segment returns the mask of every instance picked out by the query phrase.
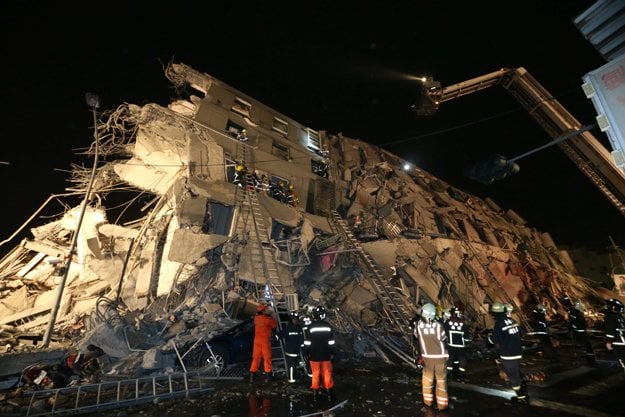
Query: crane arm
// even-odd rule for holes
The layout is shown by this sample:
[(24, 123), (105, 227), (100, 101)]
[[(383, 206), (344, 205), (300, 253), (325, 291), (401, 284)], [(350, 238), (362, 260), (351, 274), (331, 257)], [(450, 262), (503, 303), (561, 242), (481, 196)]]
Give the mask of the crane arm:
[[(498, 85), (502, 85), (524, 108), (554, 140), (568, 133), (580, 130), (582, 126), (548, 91), (533, 78), (524, 67), (518, 68), (506, 68), (443, 88), (430, 78), (424, 84), (422, 102), (415, 105), (416, 114), (433, 114), (441, 103)], [(625, 217), (625, 172), (614, 164), (608, 150), (588, 131), (584, 131), (570, 139), (557, 144), (562, 150), (618, 210)], [(420, 113), (418, 108), (425, 103), (426, 112)]]

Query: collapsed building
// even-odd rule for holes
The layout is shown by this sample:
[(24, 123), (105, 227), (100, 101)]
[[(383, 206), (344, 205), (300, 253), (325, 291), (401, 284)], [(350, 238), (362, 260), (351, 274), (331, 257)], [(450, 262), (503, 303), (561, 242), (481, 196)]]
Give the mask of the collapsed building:
[[(592, 286), (577, 271), (566, 251), (559, 250), (549, 234), (532, 228), (512, 209), (503, 209), (493, 201), (468, 194), (414, 166), (405, 169), (401, 157), (360, 140), (309, 128), (210, 76), (181, 63), (170, 63), (164, 73), (180, 92), (192, 89), (194, 93), (163, 106), (152, 103), (140, 106), (127, 103), (100, 115), (94, 142), (86, 153), (100, 157), (92, 178), (86, 168), (73, 166), (70, 193), (85, 196), (86, 206), (68, 206), (56, 219), (36, 226), (27, 223), (32, 236), (21, 241), (0, 260), (0, 321), (3, 344), (15, 345), (15, 340), (39, 340), (57, 307), (53, 334), (75, 341), (95, 343), (113, 358), (127, 358), (135, 352), (161, 348), (169, 340), (183, 341), (209, 337), (232, 324), (238, 312), (264, 300), (295, 311), (305, 304), (323, 304), (344, 318), (342, 326), (368, 330), (383, 325), (388, 331), (409, 334), (406, 327), (424, 301), (441, 306), (461, 305), (475, 328), (492, 328), (488, 307), (494, 300), (512, 304), (521, 323), (537, 303), (546, 304), (551, 317), (565, 317), (564, 296), (581, 300), (589, 307), (602, 305), (604, 299), (619, 296)], [(290, 201), (277, 197), (270, 188), (278, 185), (298, 195)], [(119, 343), (119, 332), (104, 329), (123, 321), (123, 343)], [(144, 357), (137, 360), (148, 368)]]

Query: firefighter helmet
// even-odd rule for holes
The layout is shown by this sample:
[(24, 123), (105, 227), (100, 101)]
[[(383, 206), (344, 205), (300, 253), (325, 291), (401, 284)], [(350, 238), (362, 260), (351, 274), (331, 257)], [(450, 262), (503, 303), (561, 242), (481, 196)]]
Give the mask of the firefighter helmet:
[(581, 312), (584, 312), (586, 309), (585, 305), (583, 304), (581, 300), (577, 300), (574, 304), (573, 308)]
[(505, 311), (505, 305), (499, 302), (494, 302), (491, 307), (491, 311), (494, 313), (504, 313)]
[(612, 298), (607, 301), (607, 309), (609, 312), (618, 313), (623, 313), (624, 309), (624, 305), (621, 301), (617, 299)]
[(326, 315), (326, 309), (322, 306), (320, 305), (316, 307), (313, 312), (313, 317), (318, 320), (322, 320), (325, 319)]
[(540, 303), (536, 305), (536, 310), (541, 313), (546, 313), (546, 306), (544, 304)]
[(299, 314), (295, 311), (293, 311), (289, 313), (289, 319), (291, 320), (295, 319), (299, 319)]
[(434, 319), (436, 315), (436, 308), (433, 304), (429, 303), (426, 303), (422, 308), (421, 317), (429, 321), (434, 320)]
[(267, 308), (268, 307), (264, 304), (259, 304), (257, 308), (257, 312), (262, 312), (266, 310)]
[(236, 171), (240, 171), (239, 172), (244, 170), (244, 165), (240, 164), (237, 164), (236, 167)]

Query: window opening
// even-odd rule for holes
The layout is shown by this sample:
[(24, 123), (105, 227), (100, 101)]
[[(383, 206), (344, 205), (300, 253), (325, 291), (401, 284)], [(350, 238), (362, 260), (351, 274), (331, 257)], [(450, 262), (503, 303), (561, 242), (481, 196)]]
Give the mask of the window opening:
[(289, 160), (290, 156), (289, 147), (286, 146), (278, 142), (274, 141), (273, 143), (272, 152), (275, 155), (285, 160)]
[(319, 151), (320, 149), (320, 141), (318, 132), (309, 128), (307, 130), (308, 135), (307, 146), (307, 147), (315, 151)]
[(240, 134), (244, 129), (245, 128), (241, 125), (236, 123), (229, 119), (228, 120), (226, 126), (226, 132), (228, 132), (231, 136), (235, 137)]
[(286, 135), (288, 134), (288, 123), (280, 118), (274, 117), (273, 119), (272, 128), (273, 130), (283, 134)]
[(246, 117), (250, 117), (250, 113), (252, 105), (248, 102), (240, 98), (236, 97), (234, 101), (234, 103), (231, 110)]

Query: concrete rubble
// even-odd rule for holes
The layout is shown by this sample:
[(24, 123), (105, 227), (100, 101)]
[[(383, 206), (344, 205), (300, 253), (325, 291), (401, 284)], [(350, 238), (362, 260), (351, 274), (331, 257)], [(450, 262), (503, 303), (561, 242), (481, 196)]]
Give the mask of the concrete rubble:
[[(232, 119), (248, 129), (247, 166), (252, 171), (287, 178), (298, 192), (299, 204), (294, 207), (278, 201), (262, 190), (257, 193), (259, 213), (269, 232), (262, 243), (270, 246), (285, 293), (297, 293), (299, 304), (323, 304), (334, 312), (337, 328), (347, 333), (383, 326), (386, 320), (374, 288), (364, 276), (369, 272), (361, 260), (338, 239), (331, 212), (338, 211), (390, 283), (415, 306), (427, 300), (442, 306), (464, 305), (466, 317), (477, 330), (493, 327), (487, 306), (495, 300), (512, 301), (522, 323), (538, 301), (547, 305), (551, 319), (564, 319), (563, 295), (582, 300), (590, 309), (591, 319), (606, 298), (619, 296), (597, 287), (578, 274), (567, 252), (558, 248), (548, 233), (534, 229), (516, 211), (498, 206), (496, 202), (470, 195), (414, 166), (405, 171), (400, 157), (363, 141), (319, 130), (320, 147), (311, 150), (294, 143), (287, 158), (276, 157), (279, 148), (264, 145), (263, 138), (280, 130), (255, 116), (256, 101), (235, 90), (240, 103), (252, 103), (251, 108), (231, 110), (223, 91), (233, 91), (219, 81), (181, 64), (170, 64), (165, 75), (178, 87), (188, 85), (201, 95), (175, 100), (166, 107), (151, 103), (140, 106), (127, 103), (100, 116), (98, 149), (93, 143), (87, 154), (98, 152), (105, 161), (99, 165), (68, 272), (66, 267), (80, 207), (67, 205), (65, 212), (52, 221), (27, 223), (31, 233), (0, 260), (0, 345), (6, 353), (36, 351), (54, 306), (61, 276), (67, 272), (68, 277), (59, 308), (51, 350), (95, 344), (106, 352), (110, 372), (128, 375), (172, 371), (177, 367), (174, 347), (203, 337), (207, 340), (236, 323), (237, 312), (260, 302), (256, 289), (271, 282), (257, 270), (246, 235), (236, 231), (240, 188), (230, 179), (241, 144), (223, 124)], [(86, 193), (89, 177), (87, 169), (75, 166), (68, 189), (74, 196)], [(355, 355), (370, 356), (371, 351), (359, 337), (350, 348)], [(296, 123), (280, 113), (275, 117), (296, 127)], [(223, 121), (221, 129), (215, 128), (214, 120)], [(306, 164), (296, 162), (304, 154)]]

